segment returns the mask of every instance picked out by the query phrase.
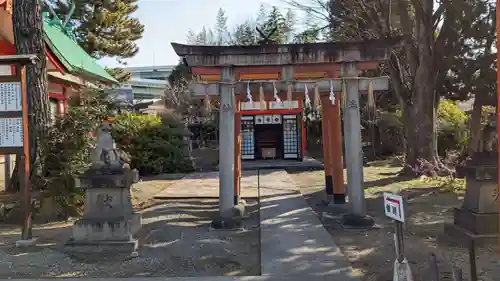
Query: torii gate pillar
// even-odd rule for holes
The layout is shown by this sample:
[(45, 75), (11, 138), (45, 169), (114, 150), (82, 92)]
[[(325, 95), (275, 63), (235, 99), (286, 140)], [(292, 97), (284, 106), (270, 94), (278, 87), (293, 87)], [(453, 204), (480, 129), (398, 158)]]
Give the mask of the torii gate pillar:
[(344, 128), (345, 158), (347, 171), (348, 195), (350, 206), (350, 214), (344, 217), (344, 224), (360, 226), (369, 226), (373, 225), (373, 219), (366, 215), (366, 207), (364, 193), (363, 158), (361, 131), (361, 122), (359, 102), (359, 81), (355, 62), (341, 64), (341, 74), (342, 78), (346, 84), (347, 91), (344, 112)]

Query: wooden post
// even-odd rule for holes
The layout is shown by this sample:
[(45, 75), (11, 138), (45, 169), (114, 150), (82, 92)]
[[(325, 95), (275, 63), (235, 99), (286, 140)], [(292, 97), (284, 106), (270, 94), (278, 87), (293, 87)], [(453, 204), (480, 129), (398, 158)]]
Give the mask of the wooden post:
[(242, 141), (240, 132), (241, 128), (240, 102), (236, 101), (235, 116), (235, 154), (234, 152), (235, 158), (234, 181), (234, 204), (237, 205), (241, 198), (241, 165)]
[(331, 154), (333, 182), (333, 198), (335, 204), (345, 204), (346, 202), (345, 190), (344, 186), (343, 161), (342, 134), (340, 110), (341, 99), (340, 94), (335, 94), (335, 104), (333, 105), (329, 101), (329, 109), (331, 112), (331, 117), (328, 129), (329, 129), (330, 153)]
[(324, 160), (325, 186), (325, 190), (327, 203), (330, 203), (333, 199), (333, 171), (331, 155), (331, 140), (330, 132), (329, 128), (331, 123), (331, 114), (330, 110), (328, 97), (322, 97), (322, 124), (323, 148)]
[(303, 109), (302, 110), (302, 113), (298, 115), (300, 118), (300, 123), (301, 129), (300, 127), (301, 133), (301, 161), (303, 161), (305, 157), (306, 150), (307, 144), (307, 135), (305, 123), (305, 113), (303, 103), (300, 99), (298, 102), (299, 104), (299, 108)]
[(21, 189), (23, 194), (23, 198), (24, 220), (22, 234), (22, 240), (28, 240), (32, 238), (32, 212), (30, 174), (30, 167), (29, 140), (28, 136), (29, 132), (28, 123), (29, 123), (28, 114), (28, 106), (27, 83), (27, 76), (26, 67), (24, 64), (21, 71), (22, 99), (22, 112), (23, 142), (23, 152), (20, 158), (21, 162), (19, 166), (21, 169)]
[(5, 154), (4, 157), (4, 179), (5, 189), (6, 191), (10, 189), (11, 183), (11, 160), (10, 154)]

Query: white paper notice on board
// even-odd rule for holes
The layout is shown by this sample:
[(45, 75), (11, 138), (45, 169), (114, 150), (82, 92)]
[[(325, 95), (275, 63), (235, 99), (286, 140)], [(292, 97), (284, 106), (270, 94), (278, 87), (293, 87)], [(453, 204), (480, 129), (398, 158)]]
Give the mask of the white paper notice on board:
[(10, 83), (0, 83), (0, 112), (18, 111), (22, 111), (22, 105), (21, 101), (22, 97), (21, 82), (12, 82)]
[(23, 147), (23, 135), (22, 118), (0, 118), (0, 147), (2, 148), (19, 147)]

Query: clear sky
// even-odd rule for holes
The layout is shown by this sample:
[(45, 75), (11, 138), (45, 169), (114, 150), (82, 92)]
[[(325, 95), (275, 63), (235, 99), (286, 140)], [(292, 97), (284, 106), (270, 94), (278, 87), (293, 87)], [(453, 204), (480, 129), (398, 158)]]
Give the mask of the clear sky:
[[(138, 12), (133, 16), (138, 17), (141, 23), (145, 25), (145, 30), (142, 39), (137, 42), (140, 49), (137, 55), (127, 61), (128, 66), (172, 65), (178, 63), (178, 58), (169, 44), (172, 42), (185, 43), (187, 34), (189, 29), (199, 31), (204, 26), (213, 27), (215, 23), (215, 18), (219, 8), (223, 8), (226, 12), (228, 19), (228, 26), (231, 31), (236, 24), (240, 23), (255, 16), (261, 3), (269, 7), (273, 5), (279, 6), (285, 8), (287, 5), (280, 0), (140, 0)], [(103, 59), (100, 63), (109, 66), (116, 66), (118, 65), (114, 59)]]

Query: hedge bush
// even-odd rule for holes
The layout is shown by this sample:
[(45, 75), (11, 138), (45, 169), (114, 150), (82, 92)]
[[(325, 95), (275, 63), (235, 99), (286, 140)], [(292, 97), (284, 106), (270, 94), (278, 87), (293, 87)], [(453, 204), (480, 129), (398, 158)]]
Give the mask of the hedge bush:
[(180, 173), (193, 171), (193, 167), (186, 151), (182, 135), (182, 125), (179, 123), (175, 124), (173, 119), (164, 122), (156, 116), (128, 113), (117, 115), (113, 124), (113, 135), (118, 147), (130, 157), (130, 166), (137, 169), (141, 175), (148, 175), (164, 173)]
[[(438, 110), (437, 131), (438, 129), (438, 153), (444, 156), (446, 152), (451, 150), (462, 151), (467, 148), (467, 123), (468, 117), (466, 113), (461, 110), (455, 102), (447, 100), (442, 100), (439, 105)], [(393, 154), (403, 152), (403, 125), (401, 112), (380, 112), (377, 125), (380, 132), (380, 142), (379, 153), (384, 154)]]
[(468, 140), (467, 130), (468, 132), (467, 123), (468, 115), (460, 109), (455, 102), (447, 100), (442, 100), (439, 105), (438, 110), (438, 151), (440, 155), (445, 155), (447, 151), (453, 150), (462, 152), (466, 149)]

